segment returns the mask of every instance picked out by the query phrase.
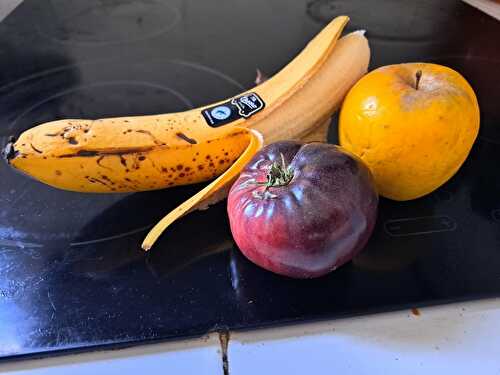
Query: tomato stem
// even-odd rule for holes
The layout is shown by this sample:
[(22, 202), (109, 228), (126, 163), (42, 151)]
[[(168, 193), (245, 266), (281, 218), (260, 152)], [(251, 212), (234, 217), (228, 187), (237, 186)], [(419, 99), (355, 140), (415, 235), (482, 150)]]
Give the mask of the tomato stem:
[(291, 167), (286, 165), (285, 158), (284, 160), (284, 155), (280, 152), (281, 158), (281, 165), (276, 161), (271, 165), (267, 174), (266, 190), (271, 187), (276, 187), (285, 186), (289, 184), (293, 177), (293, 171)]
[(281, 158), (281, 165), (277, 161), (273, 162), (269, 168), (266, 178), (266, 182), (259, 182), (254, 179), (246, 181), (249, 184), (253, 184), (261, 186), (265, 186), (264, 191), (260, 192), (256, 191), (253, 192), (253, 196), (256, 198), (266, 199), (269, 198), (275, 198), (278, 196), (269, 192), (269, 188), (274, 187), (279, 187), (288, 185), (292, 179), (294, 175), (293, 170), (290, 166), (286, 166), (284, 155), (280, 152)]

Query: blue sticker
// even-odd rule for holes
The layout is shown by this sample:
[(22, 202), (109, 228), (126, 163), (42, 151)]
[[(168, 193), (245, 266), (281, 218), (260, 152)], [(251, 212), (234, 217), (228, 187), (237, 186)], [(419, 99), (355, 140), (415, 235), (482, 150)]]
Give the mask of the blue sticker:
[(218, 106), (211, 110), (210, 113), (213, 118), (219, 120), (224, 120), (228, 118), (231, 114), (231, 110), (232, 109), (227, 106), (221, 105), (223, 106)]

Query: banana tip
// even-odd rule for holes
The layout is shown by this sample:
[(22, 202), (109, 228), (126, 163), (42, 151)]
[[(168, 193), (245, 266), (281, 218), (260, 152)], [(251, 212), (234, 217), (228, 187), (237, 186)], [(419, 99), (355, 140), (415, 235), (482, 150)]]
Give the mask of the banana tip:
[(151, 249), (151, 245), (149, 244), (143, 243), (141, 246), (141, 248), (145, 251), (149, 251)]
[(14, 136), (10, 136), (7, 143), (4, 147), (1, 153), (3, 158), (9, 163), (11, 159), (15, 158), (17, 156), (18, 152), (19, 151), (15, 150), (14, 144), (16, 140)]

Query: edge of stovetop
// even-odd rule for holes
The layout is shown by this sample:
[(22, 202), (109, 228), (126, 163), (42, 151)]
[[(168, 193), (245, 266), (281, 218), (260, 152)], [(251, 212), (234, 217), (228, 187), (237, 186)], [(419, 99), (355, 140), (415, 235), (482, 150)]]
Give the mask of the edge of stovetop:
[(475, 302), (498, 297), (498, 293), (490, 292), (453, 298), (434, 300), (428, 300), (415, 303), (405, 303), (397, 305), (383, 305), (371, 308), (367, 308), (362, 311), (347, 311), (333, 315), (331, 314), (318, 314), (306, 319), (297, 318), (283, 319), (265, 323), (227, 326), (222, 326), (216, 325), (209, 329), (185, 335), (172, 335), (158, 338), (118, 341), (96, 344), (73, 346), (69, 346), (66, 348), (50, 348), (45, 350), (38, 348), (31, 352), (25, 352), (21, 354), (15, 354), (0, 356), (0, 365), (8, 363), (60, 357), (70, 355), (74, 355), (95, 352), (111, 351), (125, 349), (145, 345), (151, 345), (191, 339), (200, 339), (208, 335), (215, 333), (221, 334), (229, 332), (245, 332), (263, 329), (275, 328), (344, 319), (354, 318), (401, 311), (417, 308), (435, 307), (464, 302)]

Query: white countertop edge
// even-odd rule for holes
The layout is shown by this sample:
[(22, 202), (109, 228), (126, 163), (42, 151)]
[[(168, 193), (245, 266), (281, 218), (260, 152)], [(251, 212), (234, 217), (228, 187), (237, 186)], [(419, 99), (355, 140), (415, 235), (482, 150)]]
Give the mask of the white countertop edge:
[[(82, 365), (95, 364), (98, 368), (100, 363), (108, 362), (113, 362), (117, 363), (125, 359), (133, 359), (136, 361), (154, 361), (161, 357), (165, 358), (174, 356), (178, 353), (184, 353), (195, 359), (202, 352), (208, 349), (210, 353), (215, 353), (214, 359), (217, 363), (217, 367), (221, 366), (221, 354), (219, 336), (216, 332), (197, 338), (179, 340), (160, 343), (152, 343), (141, 345), (135, 345), (130, 347), (118, 349), (104, 348), (78, 353), (60, 353), (56, 355), (43, 358), (29, 358), (14, 360), (10, 362), (0, 363), (0, 373), (7, 373), (19, 371), (29, 373), (33, 370), (45, 370), (58, 367), (62, 368), (75, 365)], [(91, 372), (97, 374), (102, 372)], [(42, 372), (32, 372), (37, 374)], [(49, 371), (44, 373), (53, 373)]]
[[(231, 335), (231, 342), (237, 341), (243, 344), (255, 342), (261, 342), (273, 340), (294, 339), (307, 336), (319, 335), (335, 331), (337, 327), (352, 326), (362, 326), (376, 322), (380, 325), (383, 322), (389, 322), (405, 320), (425, 322), (429, 322), (436, 319), (441, 320), (445, 319), (450, 320), (469, 316), (490, 311), (500, 313), (500, 298), (487, 298), (477, 300), (437, 305), (426, 307), (418, 308), (416, 312), (421, 315), (416, 315), (412, 309), (398, 310), (389, 312), (385, 312), (361, 315), (352, 317), (345, 317), (329, 320), (323, 320), (307, 323), (309, 322), (253, 330), (232, 332)], [(500, 319), (497, 324), (500, 328)]]

